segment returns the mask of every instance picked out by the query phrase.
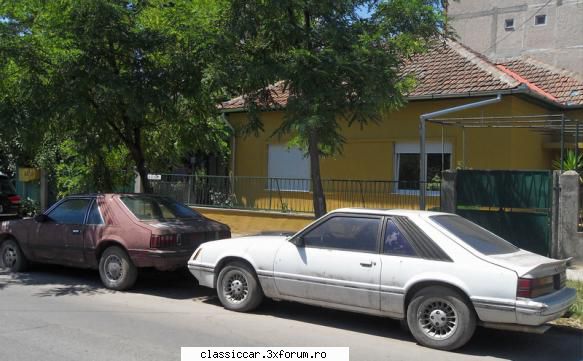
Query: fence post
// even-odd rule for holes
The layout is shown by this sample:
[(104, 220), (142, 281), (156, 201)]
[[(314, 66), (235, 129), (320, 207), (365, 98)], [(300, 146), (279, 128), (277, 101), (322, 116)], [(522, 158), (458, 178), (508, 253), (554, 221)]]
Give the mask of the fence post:
[(445, 170), (442, 174), (441, 186), (440, 203), (440, 211), (448, 213), (455, 213), (456, 211), (457, 200), (456, 195), (456, 186), (457, 174), (456, 170)]
[(557, 251), (556, 256), (559, 258), (565, 258), (570, 257), (581, 258), (583, 255), (583, 250), (581, 250), (578, 234), (579, 190), (579, 174), (574, 171), (567, 171), (559, 176), (559, 184), (560, 188), (558, 210), (558, 224), (557, 243), (555, 247)]
[(192, 184), (192, 180), (193, 176), (192, 175), (188, 175), (188, 185), (187, 200), (187, 204), (190, 205), (191, 203), (191, 198)]

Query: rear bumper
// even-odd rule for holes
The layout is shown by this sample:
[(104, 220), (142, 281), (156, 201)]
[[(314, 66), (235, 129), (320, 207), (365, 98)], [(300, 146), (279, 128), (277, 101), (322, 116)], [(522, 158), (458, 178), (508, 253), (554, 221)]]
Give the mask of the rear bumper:
[(522, 299), (520, 298), (516, 300), (516, 316), (518, 324), (533, 326), (537, 326), (549, 321), (551, 321), (561, 317), (576, 300), (576, 290), (572, 288), (563, 288), (563, 289), (552, 294), (533, 299)]
[(152, 267), (162, 271), (169, 271), (179, 269), (187, 266), (188, 261), (194, 250), (182, 250), (178, 251), (166, 250), (131, 250), (128, 252), (130, 257), (136, 266), (141, 268)]

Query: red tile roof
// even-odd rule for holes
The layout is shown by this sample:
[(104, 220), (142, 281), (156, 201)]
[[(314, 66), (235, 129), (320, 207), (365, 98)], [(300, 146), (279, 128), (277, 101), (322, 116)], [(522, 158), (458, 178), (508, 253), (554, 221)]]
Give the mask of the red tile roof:
[(526, 79), (531, 84), (552, 97), (558, 102), (568, 105), (583, 105), (583, 75), (570, 72), (562, 69), (558, 69), (546, 64), (530, 58), (515, 58), (499, 64), (513, 72), (518, 74)]
[[(553, 102), (563, 103), (565, 105), (583, 105), (583, 80), (580, 76), (557, 69), (553, 69), (548, 65), (529, 59), (515, 59), (497, 64), (457, 42), (449, 40), (432, 46), (427, 52), (417, 55), (405, 63), (402, 73), (414, 75), (417, 80), (416, 88), (408, 95), (410, 99), (429, 97), (459, 97), (489, 93), (490, 94), (500, 91), (515, 89), (521, 86), (526, 87), (532, 92), (544, 97)], [(269, 101), (261, 105), (268, 108), (286, 107), (289, 94), (284, 87), (285, 82), (281, 81), (267, 88), (270, 94)], [(242, 110), (245, 106), (245, 96), (239, 96), (221, 104), (223, 110)]]

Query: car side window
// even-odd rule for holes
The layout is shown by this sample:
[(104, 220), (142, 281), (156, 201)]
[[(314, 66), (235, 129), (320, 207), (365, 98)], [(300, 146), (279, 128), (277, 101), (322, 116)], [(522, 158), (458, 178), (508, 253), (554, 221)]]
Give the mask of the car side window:
[(99, 225), (104, 224), (104, 222), (98, 206), (97, 201), (94, 201), (91, 208), (87, 221), (87, 224), (95, 225)]
[(56, 223), (63, 224), (83, 224), (86, 212), (89, 205), (90, 201), (89, 199), (71, 199), (65, 201), (58, 206), (47, 215)]
[(372, 252), (378, 252), (377, 240), (380, 223), (380, 218), (339, 216), (330, 218), (309, 231), (303, 236), (306, 247), (313, 247)]
[(387, 220), (384, 238), (383, 247), (383, 253), (388, 255), (417, 256), (415, 251), (406, 237), (392, 220)]

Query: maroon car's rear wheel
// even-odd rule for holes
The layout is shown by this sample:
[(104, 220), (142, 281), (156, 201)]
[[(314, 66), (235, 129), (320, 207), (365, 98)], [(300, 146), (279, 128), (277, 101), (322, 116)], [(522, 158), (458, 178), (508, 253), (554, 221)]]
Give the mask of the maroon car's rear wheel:
[(133, 286), (137, 278), (137, 269), (129, 257), (126, 251), (117, 246), (111, 246), (105, 250), (101, 256), (99, 264), (99, 271), (101, 279), (105, 287), (115, 290), (125, 290)]
[(28, 265), (28, 262), (17, 242), (9, 238), (0, 244), (0, 268), (7, 268), (14, 272), (20, 272), (25, 271)]

